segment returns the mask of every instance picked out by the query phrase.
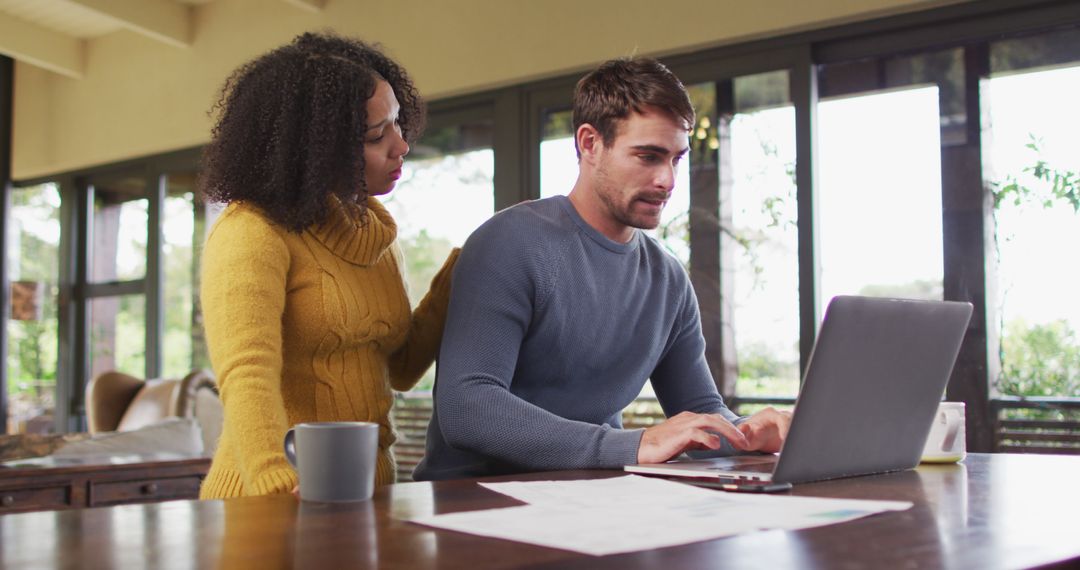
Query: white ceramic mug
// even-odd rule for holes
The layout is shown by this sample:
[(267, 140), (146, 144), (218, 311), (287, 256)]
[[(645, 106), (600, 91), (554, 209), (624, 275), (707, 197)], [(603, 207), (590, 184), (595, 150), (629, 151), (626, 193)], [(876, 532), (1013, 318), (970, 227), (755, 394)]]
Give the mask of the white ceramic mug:
[(947, 463), (961, 461), (966, 455), (965, 402), (941, 402), (935, 415), (921, 458), (921, 462), (938, 463)]
[(284, 446), (286, 457), (299, 474), (300, 498), (306, 500), (324, 502), (362, 501), (372, 498), (378, 449), (379, 424), (366, 422), (317, 422), (299, 424), (290, 429), (285, 435)]

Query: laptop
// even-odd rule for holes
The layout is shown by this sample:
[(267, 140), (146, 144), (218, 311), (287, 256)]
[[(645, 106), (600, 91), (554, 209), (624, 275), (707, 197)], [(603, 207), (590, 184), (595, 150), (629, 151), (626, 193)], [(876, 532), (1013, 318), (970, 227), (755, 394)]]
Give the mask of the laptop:
[(844, 296), (837, 296), (829, 303), (800, 389), (787, 439), (780, 453), (693, 460), (674, 460), (666, 463), (627, 465), (625, 471), (642, 474), (689, 478), (688, 482), (738, 491), (772, 491), (790, 488), (791, 484), (904, 470), (917, 466), (938, 405), (941, 400), (973, 310), (971, 303)]

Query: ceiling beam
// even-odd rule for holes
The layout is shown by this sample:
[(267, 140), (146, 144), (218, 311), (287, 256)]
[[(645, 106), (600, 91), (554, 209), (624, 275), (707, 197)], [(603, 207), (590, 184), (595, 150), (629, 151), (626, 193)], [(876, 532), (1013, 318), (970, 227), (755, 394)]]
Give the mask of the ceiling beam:
[(191, 45), (193, 26), (193, 17), (191, 7), (172, 0), (67, 0), (113, 20), (120, 26), (153, 39), (178, 47), (187, 47)]
[(73, 78), (82, 78), (84, 67), (84, 42), (78, 38), (66, 35), (24, 20), (0, 12), (0, 52), (14, 59)]
[(286, 3), (313, 13), (319, 13), (323, 10), (326, 0), (284, 0)]

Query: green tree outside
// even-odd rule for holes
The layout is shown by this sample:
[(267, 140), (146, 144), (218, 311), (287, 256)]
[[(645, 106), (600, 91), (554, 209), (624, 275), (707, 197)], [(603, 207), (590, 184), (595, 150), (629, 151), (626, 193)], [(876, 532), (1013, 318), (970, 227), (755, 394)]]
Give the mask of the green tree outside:
[(7, 253), (15, 280), (42, 282), (45, 291), (39, 303), (40, 313), (36, 320), (20, 320), (6, 319), (8, 338), (7, 372), (10, 403), (9, 417), (35, 415), (51, 408), (54, 400), (58, 353), (57, 307), (59, 259), (59, 194), (55, 185), (47, 184), (12, 191), (12, 219), (18, 232), (14, 237), (18, 246)]
[[(1002, 394), (1016, 396), (1036, 396), (1077, 397), (1080, 393), (1080, 342), (1070, 322), (1058, 320), (1043, 324), (1030, 325), (1022, 317), (1003, 322), (1000, 349), (1001, 373), (995, 385)], [(991, 187), (995, 214), (1005, 204), (1039, 207), (1047, 209), (1069, 206), (1080, 215), (1080, 174), (1071, 170), (1058, 168), (1042, 158), (1040, 138), (1029, 134), (1029, 142), (1024, 146), (1033, 153), (1034, 163), (1020, 172), (1006, 176), (1002, 182), (993, 183)], [(997, 240), (1008, 238), (998, 235)]]
[[(399, 238), (399, 243), (402, 249), (405, 260), (406, 281), (411, 305), (415, 308), (426, 294), (429, 289), (432, 279), (442, 266), (453, 247), (451, 243), (445, 239), (431, 237), (426, 230), (421, 230), (418, 234), (410, 236), (403, 236)], [(412, 390), (419, 391), (430, 391), (434, 385), (436, 367), (432, 366)]]

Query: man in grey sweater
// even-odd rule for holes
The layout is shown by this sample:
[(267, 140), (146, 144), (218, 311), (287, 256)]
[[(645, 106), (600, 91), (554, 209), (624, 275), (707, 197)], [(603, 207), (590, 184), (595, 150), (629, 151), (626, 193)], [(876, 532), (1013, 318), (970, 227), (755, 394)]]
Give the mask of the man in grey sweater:
[[(770, 408), (743, 419), (728, 410), (717, 390), (706, 362), (698, 305), (687, 275), (680, 263), (640, 229), (654, 229), (674, 186), (676, 166), (688, 151), (688, 137), (695, 115), (683, 85), (665, 66), (649, 58), (611, 60), (583, 78), (575, 90), (573, 115), (580, 174), (570, 194), (516, 205), (495, 215), (468, 238), (456, 266), (435, 387), (435, 410), (428, 430), (426, 456), (413, 474), (419, 481), (558, 469), (615, 468), (634, 463), (663, 462), (689, 450), (714, 450), (727, 454), (751, 451), (778, 451), (788, 430), (790, 415)], [(621, 410), (634, 400), (649, 379), (668, 420), (642, 431), (621, 428)]]

